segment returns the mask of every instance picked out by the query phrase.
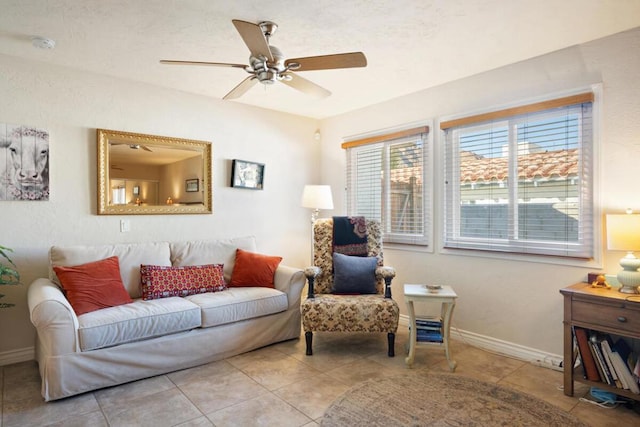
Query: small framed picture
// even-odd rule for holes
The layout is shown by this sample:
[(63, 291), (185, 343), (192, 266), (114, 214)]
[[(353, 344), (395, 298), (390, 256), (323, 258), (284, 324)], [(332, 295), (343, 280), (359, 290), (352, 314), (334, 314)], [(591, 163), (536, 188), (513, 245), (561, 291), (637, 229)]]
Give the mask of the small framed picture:
[(138, 186), (133, 186), (133, 194), (134, 196), (138, 196), (140, 193), (140, 187)]
[(185, 185), (185, 191), (188, 192), (195, 192), (199, 191), (199, 179), (187, 179)]
[(231, 187), (261, 190), (263, 189), (264, 172), (265, 166), (264, 164), (241, 160), (234, 159), (232, 165)]

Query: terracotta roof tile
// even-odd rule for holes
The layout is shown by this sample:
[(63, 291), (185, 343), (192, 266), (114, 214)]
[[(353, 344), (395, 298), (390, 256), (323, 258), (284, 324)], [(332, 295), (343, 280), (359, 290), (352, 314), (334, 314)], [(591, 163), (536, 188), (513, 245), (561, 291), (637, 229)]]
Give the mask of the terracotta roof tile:
[[(518, 178), (523, 179), (547, 179), (558, 177), (576, 176), (578, 172), (578, 149), (573, 149), (532, 153), (518, 156)], [(461, 153), (461, 182), (483, 182), (502, 181), (508, 178), (508, 163), (506, 158), (484, 158), (468, 153)], [(391, 182), (409, 183), (412, 176), (416, 178), (416, 182), (419, 186), (422, 182), (418, 167), (391, 170)]]
[[(573, 149), (532, 153), (518, 156), (518, 179), (525, 179), (563, 177), (578, 175), (578, 149)], [(463, 159), (461, 166), (461, 182), (480, 182), (501, 181), (508, 177), (508, 163), (506, 158), (473, 158), (467, 160)]]

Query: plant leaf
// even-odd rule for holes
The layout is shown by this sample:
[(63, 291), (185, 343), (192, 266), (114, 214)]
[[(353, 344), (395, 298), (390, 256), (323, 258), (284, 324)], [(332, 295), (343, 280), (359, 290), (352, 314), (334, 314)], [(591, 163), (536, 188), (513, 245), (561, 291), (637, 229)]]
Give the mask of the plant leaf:
[(20, 276), (18, 272), (14, 269), (1, 265), (0, 266), (0, 285), (15, 285), (20, 284)]
[(10, 248), (0, 245), (0, 255), (6, 259), (9, 263), (15, 267), (16, 266), (14, 263), (5, 252), (5, 251), (9, 252), (13, 252), (14, 251)]

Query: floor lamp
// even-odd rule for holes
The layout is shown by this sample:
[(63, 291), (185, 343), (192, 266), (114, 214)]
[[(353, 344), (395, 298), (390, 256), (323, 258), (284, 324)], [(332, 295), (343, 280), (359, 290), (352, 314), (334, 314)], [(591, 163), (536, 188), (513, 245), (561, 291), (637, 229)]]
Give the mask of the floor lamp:
[(302, 207), (313, 209), (311, 216), (311, 265), (314, 264), (313, 250), (314, 238), (314, 224), (317, 219), (321, 209), (326, 210), (333, 209), (333, 203), (331, 191), (331, 187), (328, 185), (305, 185), (302, 198)]

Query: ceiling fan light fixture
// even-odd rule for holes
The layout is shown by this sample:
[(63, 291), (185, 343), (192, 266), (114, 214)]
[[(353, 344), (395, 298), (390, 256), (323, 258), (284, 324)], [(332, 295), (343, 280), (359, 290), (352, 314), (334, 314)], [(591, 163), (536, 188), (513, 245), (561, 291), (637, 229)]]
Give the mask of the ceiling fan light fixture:
[(262, 70), (266, 70), (268, 67), (268, 63), (265, 57), (257, 57), (251, 56), (249, 61), (251, 65), (247, 66), (248, 70), (248, 71), (253, 72)]
[(269, 85), (275, 83), (278, 79), (278, 75), (277, 71), (273, 71), (272, 69), (268, 70), (262, 71), (256, 74), (259, 81), (263, 84)]

